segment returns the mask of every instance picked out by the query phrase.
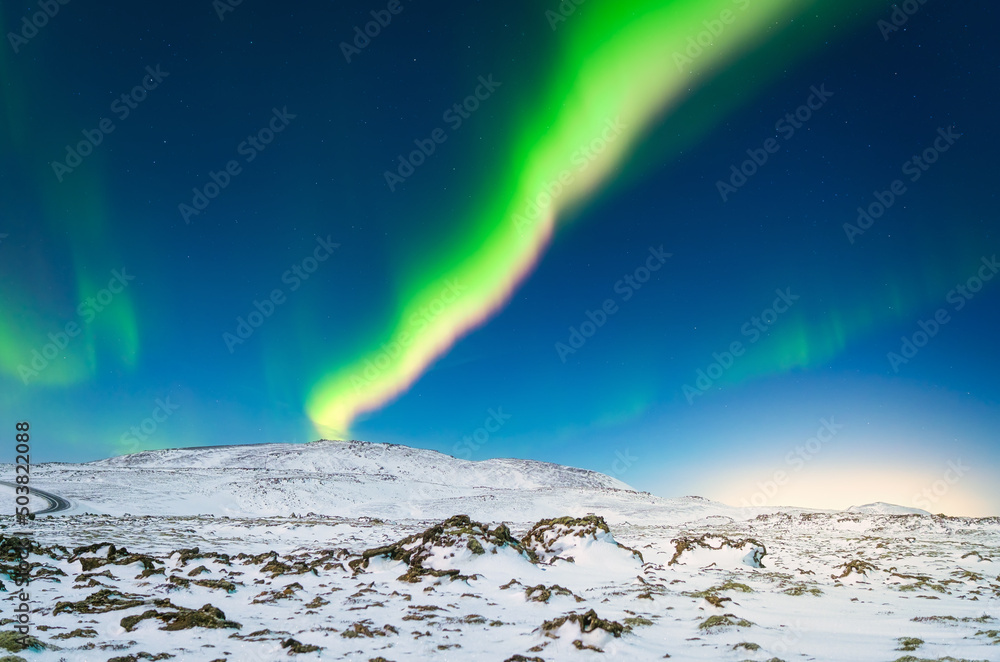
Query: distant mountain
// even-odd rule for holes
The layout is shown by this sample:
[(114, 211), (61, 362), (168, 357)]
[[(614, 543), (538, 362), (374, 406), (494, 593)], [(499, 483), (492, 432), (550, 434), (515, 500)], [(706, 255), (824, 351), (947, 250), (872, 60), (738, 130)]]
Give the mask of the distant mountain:
[(887, 515), (920, 515), (931, 516), (932, 514), (925, 510), (881, 502), (876, 502), (859, 506), (852, 506), (848, 508), (848, 512)]
[(75, 505), (70, 512), (96, 512), (117, 515), (189, 515), (208, 514), (241, 517), (303, 515), (310, 513), (347, 517), (441, 519), (464, 513), (482, 521), (530, 522), (547, 517), (601, 513), (611, 522), (646, 520), (682, 522), (710, 515), (735, 515), (738, 509), (700, 498), (663, 499), (633, 489), (621, 480), (593, 471), (537, 461), (512, 459), (462, 460), (434, 451), (390, 444), (325, 440), (306, 444), (237, 445), (149, 451), (82, 464), (47, 464), (34, 466), (32, 485), (68, 499)]
[(219, 446), (149, 451), (87, 463), (93, 467), (161, 469), (260, 469), (334, 475), (346, 474), (353, 477), (367, 476), (381, 480), (408, 480), (459, 487), (489, 487), (505, 489), (531, 489), (563, 487), (634, 490), (624, 482), (597, 472), (538, 461), (511, 459), (493, 459), (482, 461), (461, 460), (435, 451), (398, 445), (357, 441), (336, 441), (322, 440), (306, 444), (271, 444)]

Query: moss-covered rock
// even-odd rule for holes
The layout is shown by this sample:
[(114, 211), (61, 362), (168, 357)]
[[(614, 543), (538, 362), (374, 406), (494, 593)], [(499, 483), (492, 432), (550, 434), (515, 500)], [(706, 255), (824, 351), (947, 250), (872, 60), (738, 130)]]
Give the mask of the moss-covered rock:
[(77, 576), (74, 581), (80, 583), (84, 582), (89, 579), (94, 579), (98, 577), (107, 578), (113, 580), (118, 579), (108, 570), (104, 570), (104, 571), (92, 573), (83, 573)]
[(289, 599), (295, 597), (296, 592), (304, 589), (297, 581), (287, 585), (280, 591), (266, 591), (259, 594), (255, 597), (251, 604), (261, 604), (274, 603), (278, 600)]
[(156, 661), (169, 659), (176, 656), (166, 653), (153, 654), (145, 652), (140, 652), (138, 653), (110, 658), (107, 662), (138, 662), (142, 660)]
[(287, 649), (289, 655), (315, 652), (323, 649), (321, 647), (309, 644), (304, 644), (292, 638), (289, 638), (281, 642), (281, 647)]
[(78, 628), (69, 632), (53, 635), (52, 639), (59, 639), (61, 640), (73, 638), (92, 638), (96, 637), (98, 633), (93, 628), (88, 627), (84, 628)]
[(904, 651), (914, 651), (925, 643), (922, 639), (909, 637), (898, 638), (899, 647), (895, 650)]
[(584, 599), (576, 595), (570, 590), (556, 584), (548, 587), (542, 584), (525, 588), (525, 596), (528, 601), (547, 603), (553, 595), (560, 595), (572, 597), (578, 602), (584, 602)]
[(560, 559), (574, 562), (573, 556), (563, 555), (563, 548), (575, 546), (567, 543), (574, 537), (583, 538), (603, 539), (632, 554), (642, 563), (643, 558), (640, 552), (615, 541), (607, 524), (603, 517), (591, 514), (581, 518), (575, 518), (567, 516), (540, 520), (532, 526), (522, 539), (524, 547), (540, 559), (550, 563)]
[(715, 607), (722, 607), (724, 602), (732, 601), (732, 598), (721, 596), (720, 593), (727, 591), (736, 591), (746, 593), (750, 593), (754, 590), (747, 585), (729, 580), (721, 584), (702, 591), (692, 591), (682, 592), (685, 596), (704, 599)]
[(452, 579), (468, 579), (472, 577), (461, 574), (461, 569), (430, 569), (422, 564), (443, 548), (466, 548), (475, 555), (485, 554), (487, 548), (493, 551), (501, 547), (510, 547), (532, 561), (536, 560), (509, 531), (506, 526), (501, 524), (492, 530), (487, 525), (471, 520), (467, 515), (458, 515), (427, 529), (421, 533), (412, 535), (392, 544), (364, 551), (359, 558), (349, 561), (348, 565), (355, 574), (363, 572), (369, 565), (370, 559), (380, 557), (405, 562), (409, 568), (398, 580), (419, 583), (425, 576), (448, 577)]
[(232, 628), (239, 629), (242, 625), (233, 621), (227, 620), (224, 613), (209, 603), (197, 610), (180, 607), (171, 612), (160, 612), (156, 610), (148, 610), (142, 614), (125, 617), (121, 621), (121, 626), (130, 633), (141, 622), (148, 619), (156, 619), (165, 624), (158, 629), (169, 631), (174, 631), (200, 627), (212, 629)]
[(148, 604), (149, 600), (144, 596), (126, 593), (110, 589), (102, 589), (77, 602), (67, 601), (57, 602), (52, 613), (56, 615), (66, 612), (85, 614), (94, 614), (127, 609)]
[(622, 621), (625, 626), (630, 629), (641, 626), (650, 626), (654, 624), (654, 621), (641, 616), (631, 616), (623, 619)]
[(556, 637), (555, 632), (568, 623), (575, 624), (581, 633), (588, 633), (599, 629), (603, 630), (617, 638), (619, 638), (630, 629), (621, 623), (600, 618), (593, 609), (583, 613), (573, 613), (543, 622), (539, 629), (545, 636)]
[(189, 588), (192, 584), (198, 586), (213, 589), (221, 589), (228, 593), (232, 593), (236, 591), (236, 584), (227, 580), (215, 579), (206, 579), (202, 580), (185, 578), (177, 575), (173, 575), (168, 578), (169, 582), (181, 588)]
[(344, 638), (367, 638), (384, 637), (393, 634), (398, 634), (398, 630), (394, 626), (387, 624), (379, 628), (372, 628), (372, 620), (365, 620), (354, 623), (342, 632), (340, 636)]
[(877, 566), (861, 559), (853, 559), (835, 567), (834, 569), (844, 569), (840, 575), (832, 574), (830, 578), (837, 579), (848, 577), (851, 573), (866, 576), (869, 572), (878, 570)]
[[(88, 572), (107, 565), (129, 565), (135, 563), (141, 563), (144, 570), (154, 570), (157, 564), (163, 565), (163, 562), (149, 555), (129, 553), (126, 548), (116, 548), (112, 543), (94, 543), (96, 544), (75, 548), (68, 560), (72, 562), (79, 562), (84, 573)], [(105, 546), (109, 548), (105, 556), (82, 556), (82, 554), (90, 554), (96, 552)]]
[[(178, 555), (178, 567), (185, 567), (189, 561), (198, 559), (211, 558), (225, 565), (231, 565), (231, 558), (229, 554), (214, 552), (201, 552), (199, 548), (193, 548), (174, 550), (169, 556)], [(199, 567), (204, 568), (204, 566)]]
[(744, 619), (736, 617), (734, 614), (727, 614), (723, 615), (714, 615), (709, 617), (697, 626), (700, 630), (707, 631), (731, 627), (752, 627), (753, 623)]
[(782, 593), (791, 596), (801, 596), (807, 594), (807, 593), (817, 597), (823, 595), (823, 591), (821, 589), (814, 587), (809, 587), (803, 584), (798, 584), (780, 591)]
[(679, 564), (682, 556), (685, 552), (701, 549), (705, 549), (713, 551), (719, 551), (727, 548), (737, 550), (746, 551), (749, 558), (748, 563), (753, 567), (765, 567), (761, 561), (767, 553), (765, 545), (755, 538), (748, 538), (732, 539), (727, 536), (711, 533), (706, 533), (699, 536), (684, 536), (671, 540), (675, 547), (675, 551), (667, 565)]
[(0, 631), (0, 649), (15, 653), (28, 650), (38, 652), (50, 647), (33, 636), (23, 634), (16, 631)]

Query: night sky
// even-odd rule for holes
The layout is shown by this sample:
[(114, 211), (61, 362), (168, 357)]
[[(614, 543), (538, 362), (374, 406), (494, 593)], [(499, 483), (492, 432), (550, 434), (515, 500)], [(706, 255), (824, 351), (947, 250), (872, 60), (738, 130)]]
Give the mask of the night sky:
[(0, 372), (4, 430), (25, 419), (34, 431), (33, 461), (84, 461), (151, 448), (340, 439), (401, 443), (471, 459), (515, 456), (595, 469), (660, 496), (695, 494), (735, 504), (842, 507), (879, 500), (954, 514), (1000, 513), (999, 265), (996, 233), (998, 10), (990, 3), (739, 0), (603, 0), (532, 2), (229, 2), (125, 3), (0, 2), (4, 46), (0, 50)]

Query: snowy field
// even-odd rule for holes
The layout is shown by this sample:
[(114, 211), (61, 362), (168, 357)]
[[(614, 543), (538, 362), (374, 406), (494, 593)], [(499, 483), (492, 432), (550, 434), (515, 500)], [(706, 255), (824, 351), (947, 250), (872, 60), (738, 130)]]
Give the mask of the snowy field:
[[(849, 512), (737, 509), (697, 498), (658, 499), (600, 474), (540, 463), (512, 461), (469, 462), (399, 446), (330, 443), (305, 446), (161, 451), (85, 465), (35, 466), (32, 485), (70, 500), (70, 510), (38, 518), (25, 527), (40, 546), (32, 556), (31, 626), (36, 648), (11, 652), (24, 660), (105, 662), (171, 659), (201, 661), (346, 660), (582, 660), (840, 661), (1000, 660), (1000, 518), (970, 519), (914, 514), (882, 504)], [(10, 632), (16, 592), (7, 574), (2, 574), (2, 632)], [(13, 519), (0, 517), (2, 573), (12, 571), (9, 550)]]

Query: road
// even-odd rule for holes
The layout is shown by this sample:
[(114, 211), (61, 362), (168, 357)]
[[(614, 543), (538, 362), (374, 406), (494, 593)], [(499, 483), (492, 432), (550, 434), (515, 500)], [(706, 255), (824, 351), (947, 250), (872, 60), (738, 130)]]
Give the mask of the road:
[[(35, 515), (48, 514), (56, 513), (70, 509), (72, 505), (69, 501), (59, 496), (37, 488), (31, 487), (31, 494), (46, 500), (50, 505), (43, 510), (33, 511)], [(16, 483), (4, 481), (0, 481), (0, 485), (4, 485), (13, 488), (19, 487)]]

